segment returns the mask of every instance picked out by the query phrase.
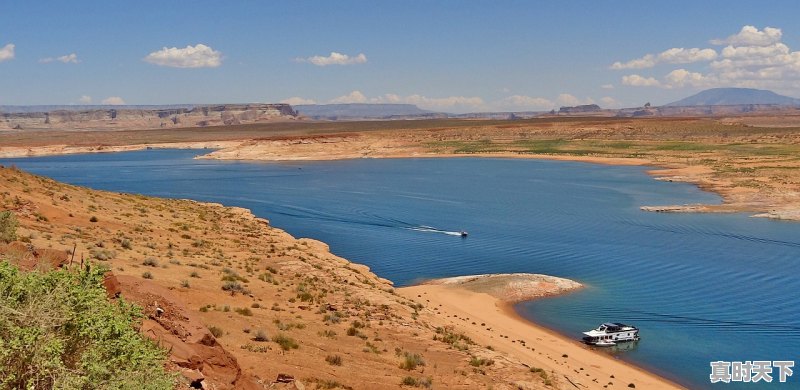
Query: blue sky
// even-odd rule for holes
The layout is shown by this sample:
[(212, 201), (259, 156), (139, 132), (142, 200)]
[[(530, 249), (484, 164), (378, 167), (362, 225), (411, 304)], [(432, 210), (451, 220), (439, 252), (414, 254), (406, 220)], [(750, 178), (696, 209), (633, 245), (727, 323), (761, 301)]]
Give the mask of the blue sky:
[(800, 3), (711, 1), (698, 2), (590, 1), (318, 1), (179, 1), (7, 1), (0, 2), (0, 105), (107, 103), (148, 104), (266, 102), (409, 102), (430, 109), (450, 112), (548, 109), (562, 105), (597, 103), (605, 107), (637, 106), (647, 102), (663, 104), (712, 86), (743, 86), (769, 89), (792, 96), (800, 97)]

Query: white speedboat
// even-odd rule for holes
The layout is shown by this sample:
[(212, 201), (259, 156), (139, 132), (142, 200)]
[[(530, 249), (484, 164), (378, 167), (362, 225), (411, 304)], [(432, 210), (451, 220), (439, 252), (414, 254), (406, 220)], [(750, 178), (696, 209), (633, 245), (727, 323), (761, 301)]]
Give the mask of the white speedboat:
[(618, 323), (603, 323), (595, 329), (582, 333), (584, 334), (583, 341), (589, 345), (602, 346), (613, 346), (620, 342), (635, 341), (639, 340), (639, 329), (634, 326)]

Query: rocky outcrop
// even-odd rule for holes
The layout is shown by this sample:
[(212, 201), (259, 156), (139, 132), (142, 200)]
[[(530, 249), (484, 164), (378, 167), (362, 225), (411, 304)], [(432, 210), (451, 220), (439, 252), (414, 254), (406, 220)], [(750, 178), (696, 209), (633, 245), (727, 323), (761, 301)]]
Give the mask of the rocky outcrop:
[(59, 109), (49, 111), (0, 113), (0, 130), (57, 129), (126, 129), (131, 128), (142, 129), (151, 128), (196, 127), (266, 122), (283, 119), (295, 119), (298, 115), (289, 104), (232, 104), (230, 105), (209, 105), (189, 107), (175, 107), (159, 108), (155, 107), (139, 108), (135, 106), (124, 106), (120, 108), (106, 108), (75, 110)]
[(222, 347), (208, 329), (193, 312), (185, 309), (180, 301), (174, 297), (170, 290), (149, 281), (129, 276), (118, 276), (122, 297), (143, 307), (145, 318), (140, 329), (142, 333), (169, 351), (169, 361), (175, 370), (181, 373), (193, 387), (217, 389), (260, 389), (264, 388), (254, 376), (242, 370), (236, 358)]
[(576, 106), (564, 107), (560, 107), (559, 114), (573, 114), (584, 113), (597, 112), (603, 110), (596, 104), (589, 104), (587, 105), (580, 105)]
[(6, 244), (0, 243), (0, 255), (25, 271), (41, 269), (45, 270), (61, 268), (68, 264), (69, 260), (69, 256), (67, 252), (61, 250), (46, 248), (36, 248), (31, 244), (17, 241)]

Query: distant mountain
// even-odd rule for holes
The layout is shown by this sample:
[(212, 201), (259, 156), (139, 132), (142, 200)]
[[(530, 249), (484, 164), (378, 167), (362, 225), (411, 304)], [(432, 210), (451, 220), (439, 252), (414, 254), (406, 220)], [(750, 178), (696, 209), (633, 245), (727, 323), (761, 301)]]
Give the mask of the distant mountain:
[(667, 106), (706, 106), (731, 105), (747, 105), (752, 104), (775, 105), (800, 105), (800, 99), (793, 98), (777, 94), (771, 91), (745, 88), (715, 88), (703, 91), (689, 97), (664, 105)]
[(315, 105), (293, 105), (298, 114), (315, 119), (353, 119), (357, 118), (362, 119), (366, 118), (373, 119), (377, 119), (395, 117), (419, 117), (437, 114), (435, 112), (423, 110), (412, 104), (374, 104), (356, 103), (354, 104), (337, 104)]

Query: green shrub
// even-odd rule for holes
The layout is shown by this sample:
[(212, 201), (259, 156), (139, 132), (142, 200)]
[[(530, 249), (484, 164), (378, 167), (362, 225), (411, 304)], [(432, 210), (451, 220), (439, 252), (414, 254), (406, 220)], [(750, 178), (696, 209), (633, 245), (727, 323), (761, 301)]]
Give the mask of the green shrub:
[(136, 389), (169, 389), (174, 387), (176, 378), (164, 370), (166, 352), (142, 336), (134, 327), (142, 318), (141, 310), (121, 299), (115, 302), (107, 301), (106, 292), (101, 283), (106, 269), (98, 267), (75, 272), (60, 270), (48, 272), (22, 272), (5, 261), (0, 266), (0, 368), (0, 388), (29, 389), (79, 389), (97, 388)]
[(475, 356), (472, 356), (469, 363), (471, 366), (478, 367), (486, 365), (484, 366), (489, 366), (494, 364), (494, 361), (491, 359), (480, 358)]
[(153, 276), (151, 272), (147, 271), (143, 273), (142, 272), (142, 277), (146, 279), (153, 279)]
[(295, 340), (287, 336), (282, 334), (278, 334), (272, 338), (272, 341), (280, 345), (283, 350), (287, 351), (291, 349), (297, 349), (300, 347)]
[(16, 231), (19, 224), (16, 218), (15, 214), (10, 211), (4, 211), (0, 213), (0, 242), (8, 243), (17, 239)]

